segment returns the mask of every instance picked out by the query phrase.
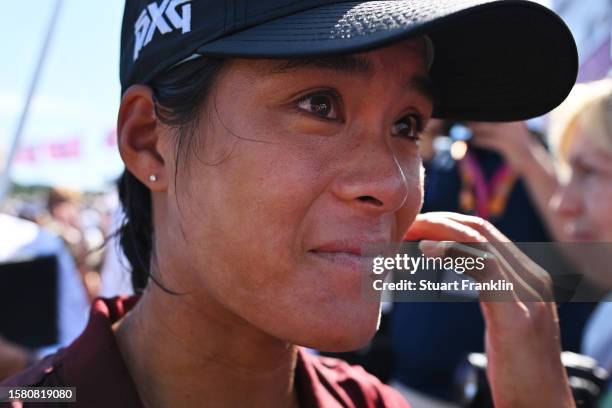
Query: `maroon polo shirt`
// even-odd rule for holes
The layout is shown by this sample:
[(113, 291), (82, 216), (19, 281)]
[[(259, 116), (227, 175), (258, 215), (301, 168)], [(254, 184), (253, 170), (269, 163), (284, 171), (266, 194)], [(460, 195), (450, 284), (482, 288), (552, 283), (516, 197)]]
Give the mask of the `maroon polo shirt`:
[[(76, 403), (59, 404), (45, 403), (44, 407), (88, 407), (139, 408), (143, 407), (134, 383), (122, 358), (111, 325), (127, 313), (137, 303), (138, 297), (117, 297), (110, 299), (96, 299), (93, 303), (88, 324), (84, 332), (69, 346), (45, 358), (25, 371), (2, 382), (1, 386), (37, 386), (41, 387), (64, 386), (76, 387)], [(340, 360), (315, 356), (301, 349), (298, 353), (295, 382), (301, 408), (321, 407), (368, 408), (391, 407), (409, 407), (400, 394), (357, 366), (351, 366)], [(204, 407), (206, 402), (203, 396)]]

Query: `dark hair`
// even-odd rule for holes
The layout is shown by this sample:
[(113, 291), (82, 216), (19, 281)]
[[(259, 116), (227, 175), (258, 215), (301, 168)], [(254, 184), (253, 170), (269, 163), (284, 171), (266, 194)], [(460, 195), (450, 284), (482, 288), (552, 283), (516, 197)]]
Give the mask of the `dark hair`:
[[(200, 109), (206, 105), (211, 90), (222, 69), (226, 65), (226, 60), (201, 57), (182, 64), (155, 78), (149, 85), (152, 89), (156, 115), (163, 124), (173, 127), (177, 137), (175, 182), (180, 158), (185, 156), (194, 140), (194, 135), (199, 126)], [(153, 225), (151, 197), (150, 190), (125, 168), (119, 180), (119, 197), (124, 213), (123, 223), (117, 232), (120, 238), (120, 244), (131, 267), (131, 279), (135, 293), (142, 293), (148, 282), (149, 277), (166, 292), (174, 293), (163, 286), (151, 271), (151, 260), (155, 255), (153, 247), (154, 230)]]

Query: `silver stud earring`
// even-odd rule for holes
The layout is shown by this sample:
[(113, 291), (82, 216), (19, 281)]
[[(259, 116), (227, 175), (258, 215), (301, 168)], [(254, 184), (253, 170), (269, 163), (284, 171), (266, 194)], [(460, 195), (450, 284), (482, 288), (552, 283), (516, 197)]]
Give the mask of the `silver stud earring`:
[(152, 173), (149, 177), (149, 179), (152, 183), (153, 182), (157, 181), (157, 176), (153, 174)]

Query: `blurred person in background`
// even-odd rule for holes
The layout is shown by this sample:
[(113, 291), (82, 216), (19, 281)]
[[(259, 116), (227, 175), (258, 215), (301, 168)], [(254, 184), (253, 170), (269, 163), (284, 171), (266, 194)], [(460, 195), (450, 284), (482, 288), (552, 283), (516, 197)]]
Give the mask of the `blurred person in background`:
[(80, 273), (90, 301), (97, 296), (100, 290), (100, 271), (103, 258), (103, 254), (100, 248), (104, 241), (104, 236), (98, 226), (100, 222), (100, 214), (93, 209), (81, 209), (82, 194), (72, 189), (60, 187), (54, 187), (49, 191), (47, 203), (47, 207), (50, 217), (43, 225), (60, 236), (64, 240), (74, 259)]
[[(42, 228), (35, 223), (4, 214), (0, 214), (0, 264), (18, 263), (48, 256), (55, 257), (57, 266), (56, 285), (49, 286), (49, 290), (57, 290), (57, 294), (49, 294), (57, 299), (55, 315), (57, 320), (57, 344), (49, 344), (36, 349), (32, 349), (16, 343), (2, 336), (2, 327), (0, 327), (0, 378), (5, 378), (17, 372), (22, 370), (42, 356), (55, 351), (58, 347), (65, 346), (73, 341), (85, 326), (89, 304), (79, 273), (72, 258), (63, 241), (56, 235)], [(6, 287), (8, 278), (4, 275), (4, 289), (13, 291), (26, 293), (27, 288)], [(15, 317), (19, 318), (20, 305), (14, 304), (11, 313), (15, 313)], [(36, 281), (27, 283), (36, 286)], [(36, 343), (37, 339), (29, 339)], [(2, 271), (7, 274), (11, 271)], [(23, 301), (28, 301), (27, 296)]]
[[(43, 357), (72, 342), (81, 332), (85, 326), (89, 309), (89, 300), (73, 257), (64, 240), (54, 232), (44, 226), (48, 221), (48, 215), (44, 210), (44, 205), (35, 201), (13, 200), (13, 211), (18, 217), (0, 211), (0, 284), (3, 310), (0, 314), (0, 381), (30, 366)], [(0, 150), (0, 169), (4, 169), (4, 156)], [(39, 276), (49, 272), (50, 280)], [(48, 306), (54, 307), (52, 311), (39, 309)], [(53, 322), (41, 321), (50, 317), (54, 318)], [(25, 274), (27, 278), (20, 278), (14, 274)], [(20, 282), (21, 287), (12, 286), (14, 282)], [(40, 265), (46, 267), (40, 269), (26, 269), (31, 267), (38, 268)], [(25, 315), (32, 321), (24, 323)], [(44, 300), (32, 297), (42, 295)], [(40, 329), (31, 325), (44, 326)], [(47, 258), (53, 262), (47, 263)]]
[[(612, 77), (603, 80), (577, 85), (568, 98), (552, 115), (550, 139), (556, 153), (563, 181), (550, 204), (564, 242), (607, 244), (612, 245)], [(582, 346), (584, 353), (595, 358), (602, 367), (612, 373), (612, 296), (608, 296), (607, 300), (600, 303), (587, 325)], [(583, 268), (584, 275), (602, 288), (612, 291), (612, 272), (609, 267), (612, 262), (612, 255), (608, 251), (603, 257), (606, 266), (599, 265), (595, 268)], [(593, 253), (588, 251), (571, 251), (578, 265), (588, 265), (590, 260), (580, 259)], [(608, 402), (612, 407), (612, 395), (608, 395)]]
[[(559, 233), (559, 226), (549, 214), (548, 204), (558, 185), (551, 156), (544, 144), (541, 134), (530, 130), (525, 122), (489, 123), (479, 122), (453, 123), (433, 122), (426, 133), (427, 142), (422, 150), (426, 175), (423, 213), (435, 211), (449, 211), (478, 216), (489, 221), (513, 242), (548, 242)], [(470, 352), (482, 352), (485, 348), (483, 335), (485, 327), (478, 303), (467, 302), (395, 302), (391, 318), (391, 335), (396, 364), (393, 377), (396, 384), (420, 406), (442, 406), (455, 399), (455, 374), (458, 366)], [(563, 350), (579, 352), (583, 327), (595, 305), (588, 303), (564, 303), (559, 308)], [(442, 279), (454, 273), (442, 270)]]
[(126, 194), (120, 190), (124, 188), (118, 179), (116, 188), (113, 192), (107, 195), (106, 206), (109, 216), (109, 226), (104, 254), (104, 258), (100, 274), (101, 281), (100, 290), (100, 296), (109, 298), (119, 295), (134, 295), (131, 279), (131, 267), (129, 262), (124, 253), (120, 243), (120, 235), (115, 232), (121, 230), (122, 224), (125, 220), (125, 214), (119, 200), (118, 194)]

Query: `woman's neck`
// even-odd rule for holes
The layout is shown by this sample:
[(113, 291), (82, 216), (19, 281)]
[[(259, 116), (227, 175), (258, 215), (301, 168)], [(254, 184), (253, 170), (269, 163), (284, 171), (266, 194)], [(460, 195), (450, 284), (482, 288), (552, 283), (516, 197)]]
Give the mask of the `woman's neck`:
[(129, 314), (113, 325), (118, 345), (144, 405), (149, 408), (172, 406), (202, 406), (203, 401), (208, 406), (289, 407), (296, 406), (297, 399), (293, 381), (297, 354), (296, 347), (275, 339), (256, 329), (248, 323), (211, 300), (205, 303), (201, 299), (211, 299), (203, 294), (168, 295), (152, 284)]

